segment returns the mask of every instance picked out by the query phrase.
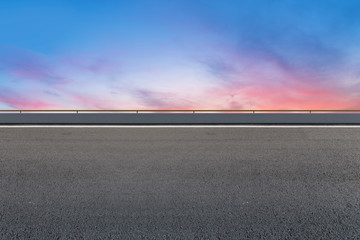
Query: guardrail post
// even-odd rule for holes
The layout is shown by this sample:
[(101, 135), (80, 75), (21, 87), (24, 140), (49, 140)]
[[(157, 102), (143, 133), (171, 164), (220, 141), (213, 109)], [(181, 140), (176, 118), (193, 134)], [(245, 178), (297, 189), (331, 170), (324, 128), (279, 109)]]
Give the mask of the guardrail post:
[(253, 110), (253, 114), (255, 114), (255, 110)]
[(310, 109), (309, 113), (311, 114), (312, 112)]
[(20, 111), (20, 115), (22, 113), (21, 109)]
[(195, 110), (193, 110), (193, 114), (195, 114)]

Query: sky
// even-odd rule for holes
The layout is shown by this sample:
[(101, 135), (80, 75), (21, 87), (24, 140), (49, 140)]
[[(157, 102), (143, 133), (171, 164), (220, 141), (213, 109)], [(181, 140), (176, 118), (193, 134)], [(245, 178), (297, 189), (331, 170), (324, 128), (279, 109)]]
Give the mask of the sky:
[(7, 1), (0, 1), (0, 109), (220, 109), (360, 109), (360, 13), (360, 2), (356, 0), (156, 0), (15, 0)]

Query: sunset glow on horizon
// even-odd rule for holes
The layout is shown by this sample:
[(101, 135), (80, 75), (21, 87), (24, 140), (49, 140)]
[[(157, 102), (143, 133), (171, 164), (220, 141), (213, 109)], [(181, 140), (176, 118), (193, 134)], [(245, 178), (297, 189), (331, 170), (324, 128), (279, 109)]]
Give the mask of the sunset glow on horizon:
[(262, 0), (172, 0), (119, 0), (95, 1), (76, 0), (33, 1), (15, 0), (0, 3), (0, 109), (191, 109), (360, 109), (360, 14), (360, 2), (355, 0), (334, 1), (330, 0), (278, 0), (274, 1)]

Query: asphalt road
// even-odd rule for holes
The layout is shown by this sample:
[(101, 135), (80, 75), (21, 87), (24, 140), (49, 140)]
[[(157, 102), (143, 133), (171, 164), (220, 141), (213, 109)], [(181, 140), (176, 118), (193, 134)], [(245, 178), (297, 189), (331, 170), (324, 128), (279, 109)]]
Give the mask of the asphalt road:
[(354, 239), (360, 237), (360, 128), (10, 128), (0, 128), (0, 239)]

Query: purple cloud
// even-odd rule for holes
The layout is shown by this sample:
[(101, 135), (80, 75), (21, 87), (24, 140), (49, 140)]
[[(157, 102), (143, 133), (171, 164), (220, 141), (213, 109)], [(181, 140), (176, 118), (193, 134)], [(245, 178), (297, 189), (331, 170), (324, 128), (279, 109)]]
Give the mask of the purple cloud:
[(17, 48), (11, 48), (4, 51), (0, 54), (0, 71), (12, 76), (18, 77), (22, 79), (27, 80), (39, 81), (43, 83), (50, 84), (64, 83), (67, 81), (65, 79), (55, 72), (53, 68), (47, 59), (43, 56), (39, 54), (29, 51)]

